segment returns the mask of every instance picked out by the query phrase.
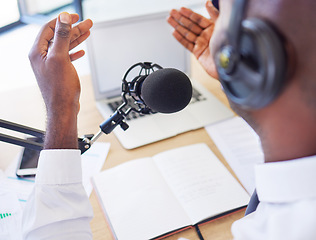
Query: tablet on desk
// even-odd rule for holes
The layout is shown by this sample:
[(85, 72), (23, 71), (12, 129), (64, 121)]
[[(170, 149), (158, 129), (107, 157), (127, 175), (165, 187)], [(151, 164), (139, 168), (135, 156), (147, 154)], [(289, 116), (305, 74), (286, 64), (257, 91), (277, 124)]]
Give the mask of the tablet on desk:
[[(21, 152), (18, 163), (17, 167), (16, 174), (18, 177), (34, 177), (36, 174), (38, 162), (40, 151), (31, 149), (29, 148), (24, 148)], [(39, 138), (32, 138), (33, 141), (41, 141), (39, 140), (35, 140)]]

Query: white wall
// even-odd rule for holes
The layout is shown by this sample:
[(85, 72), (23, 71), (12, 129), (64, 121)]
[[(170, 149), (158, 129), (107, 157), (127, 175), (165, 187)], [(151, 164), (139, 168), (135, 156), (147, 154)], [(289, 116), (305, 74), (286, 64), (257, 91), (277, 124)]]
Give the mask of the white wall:
[(27, 9), (28, 10), (28, 14), (31, 15), (38, 13), (42, 13), (50, 11), (59, 7), (73, 2), (72, 0), (25, 0)]
[(160, 12), (165, 11), (169, 11), (173, 8), (179, 8), (183, 6), (189, 7), (204, 6), (206, 0), (84, 0), (83, 2), (84, 18), (91, 18), (95, 22), (110, 20), (147, 14)]

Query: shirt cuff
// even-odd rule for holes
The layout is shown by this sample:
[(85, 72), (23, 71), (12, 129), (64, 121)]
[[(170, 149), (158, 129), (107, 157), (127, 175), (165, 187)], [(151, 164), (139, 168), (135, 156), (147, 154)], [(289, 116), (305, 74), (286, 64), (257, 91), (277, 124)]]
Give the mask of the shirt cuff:
[(82, 181), (81, 153), (80, 150), (72, 149), (61, 149), (55, 150), (41, 150), (37, 169), (36, 180), (36, 184), (64, 184), (81, 183)]

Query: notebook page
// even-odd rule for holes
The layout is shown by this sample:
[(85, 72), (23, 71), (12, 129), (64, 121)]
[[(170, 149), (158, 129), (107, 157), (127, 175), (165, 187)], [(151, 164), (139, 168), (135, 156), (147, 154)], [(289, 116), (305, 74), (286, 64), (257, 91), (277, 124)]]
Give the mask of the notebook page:
[(151, 158), (142, 158), (144, 159), (133, 160), (102, 172), (93, 179), (95, 188), (106, 212), (116, 236), (119, 240), (130, 240), (149, 239), (179, 228), (190, 225), (190, 220), (171, 192), (152, 160)]
[(223, 212), (243, 206), (247, 204), (249, 200), (249, 196), (246, 192), (207, 146), (206, 144), (196, 144), (160, 153), (155, 156), (154, 160), (172, 191), (189, 216), (193, 224), (205, 219), (219, 214)]

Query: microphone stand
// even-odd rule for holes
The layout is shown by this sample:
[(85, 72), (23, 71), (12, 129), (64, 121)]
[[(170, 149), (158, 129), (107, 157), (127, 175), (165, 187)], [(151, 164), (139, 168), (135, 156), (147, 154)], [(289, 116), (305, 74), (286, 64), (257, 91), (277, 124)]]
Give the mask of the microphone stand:
[[(100, 125), (100, 131), (94, 136), (92, 138), (89, 142), (92, 144), (102, 135), (102, 133), (108, 134), (112, 132), (116, 126), (120, 125), (125, 132), (129, 127), (125, 120), (125, 118), (132, 110), (141, 114), (147, 114), (156, 113), (149, 108), (144, 102), (140, 95), (140, 90), (142, 83), (149, 74), (155, 71), (155, 69), (163, 69), (160, 65), (154, 63), (148, 62), (140, 62), (131, 66), (127, 71), (124, 76), (122, 80), (122, 92), (121, 96), (123, 100), (123, 104), (119, 106), (115, 112), (111, 115), (109, 119), (108, 119)], [(139, 75), (135, 77), (132, 81), (127, 81), (127, 77), (130, 72), (136, 67), (140, 67)], [(122, 110), (129, 105), (127, 96), (131, 98), (137, 108), (135, 107), (129, 107), (126, 111)]]
[[(40, 130), (29, 127), (11, 122), (0, 119), (0, 127), (6, 129), (30, 135), (36, 137), (33, 139), (24, 139), (15, 137), (0, 133), (0, 141), (1, 141), (28, 148), (39, 151), (43, 149), (43, 145), (45, 134), (45, 132)], [(90, 145), (89, 140), (90, 139), (94, 136), (92, 135), (85, 135), (84, 138), (78, 138), (78, 144), (80, 151), (81, 149), (81, 154), (82, 154), (91, 147), (91, 143)]]
[[(125, 122), (125, 118), (131, 111), (135, 111), (140, 113), (147, 114), (151, 113), (151, 110), (145, 107), (137, 109), (133, 107), (130, 107), (125, 111), (122, 109), (127, 106), (128, 102), (125, 95), (127, 94), (125, 91), (122, 95), (124, 102), (107, 120), (100, 124), (100, 128), (99, 132), (95, 135), (91, 134), (86, 135), (82, 138), (78, 138), (78, 146), (82, 154), (89, 149), (94, 142), (103, 134), (101, 133), (109, 134), (113, 131), (116, 126), (120, 125), (124, 131), (128, 129), (129, 125)], [(29, 127), (11, 122), (0, 119), (0, 128), (2, 128), (30, 135), (36, 137), (31, 139), (23, 139), (7, 135), (0, 133), (0, 141), (5, 142), (39, 151), (43, 150), (43, 145), (45, 134), (45, 132), (40, 130)]]
[[(140, 90), (142, 83), (149, 74), (157, 69), (163, 69), (160, 65), (149, 62), (141, 62), (131, 66), (125, 74), (122, 81), (122, 94), (123, 104), (119, 106), (115, 112), (105, 121), (101, 124), (99, 132), (95, 135), (92, 134), (86, 135), (82, 138), (78, 138), (78, 146), (82, 154), (90, 148), (91, 146), (103, 133), (108, 134), (112, 132), (116, 126), (120, 125), (125, 132), (129, 127), (124, 118), (132, 111), (134, 111), (143, 114), (147, 114), (156, 113), (149, 108), (144, 102), (140, 95)], [(6, 142), (39, 151), (43, 149), (43, 145), (45, 134), (45, 132), (43, 131), (0, 119), (0, 127), (22, 133), (34, 136), (36, 138), (30, 139), (22, 139), (0, 133), (0, 141)], [(127, 81), (127, 76), (135, 67), (140, 67), (139, 75), (131, 81)], [(134, 102), (134, 106), (127, 107), (129, 103), (127, 96)], [(122, 108), (127, 108), (126, 111)]]

